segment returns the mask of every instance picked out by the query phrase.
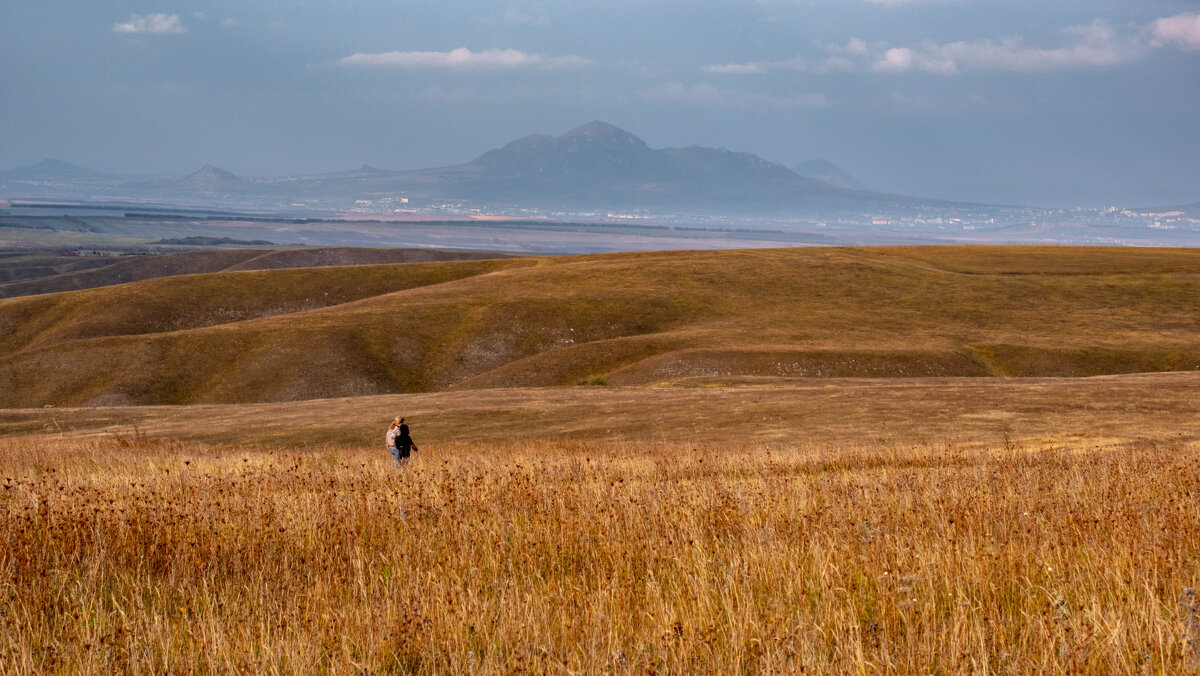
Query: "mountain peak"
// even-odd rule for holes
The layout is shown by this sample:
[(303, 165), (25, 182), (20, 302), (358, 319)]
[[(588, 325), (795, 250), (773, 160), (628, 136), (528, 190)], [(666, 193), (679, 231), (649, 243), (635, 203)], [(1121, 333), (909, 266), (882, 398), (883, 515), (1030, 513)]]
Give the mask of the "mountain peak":
[(616, 135), (632, 135), (627, 132), (611, 124), (598, 120), (594, 120), (574, 128), (562, 134), (560, 138), (585, 137), (594, 137)]
[(574, 143), (584, 143), (593, 144), (598, 142), (610, 145), (623, 145), (641, 148), (649, 148), (643, 140), (624, 130), (605, 122), (595, 120), (570, 130), (558, 137), (558, 141), (566, 141)]
[(180, 180), (176, 185), (181, 188), (193, 190), (211, 191), (240, 186), (245, 183), (243, 179), (226, 170), (207, 164), (194, 173)]

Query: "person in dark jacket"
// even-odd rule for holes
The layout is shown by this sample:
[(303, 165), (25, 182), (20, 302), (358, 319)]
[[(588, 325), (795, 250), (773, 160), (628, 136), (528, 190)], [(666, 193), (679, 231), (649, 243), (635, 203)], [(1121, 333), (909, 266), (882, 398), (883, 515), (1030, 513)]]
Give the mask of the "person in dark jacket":
[(389, 427), (386, 439), (389, 449), (395, 460), (396, 465), (406, 464), (412, 452), (419, 450), (410, 435), (409, 427), (403, 417), (397, 417)]

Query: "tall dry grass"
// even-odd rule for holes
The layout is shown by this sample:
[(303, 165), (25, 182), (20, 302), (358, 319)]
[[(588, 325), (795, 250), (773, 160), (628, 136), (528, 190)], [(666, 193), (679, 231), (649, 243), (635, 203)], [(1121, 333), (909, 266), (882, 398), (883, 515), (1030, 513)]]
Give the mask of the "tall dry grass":
[(745, 448), (549, 443), (428, 449), (398, 472), (383, 451), (338, 447), (255, 451), (152, 440), (66, 440), (28, 438), (0, 441), (0, 666), (7, 673), (211, 672), (615, 672), (1177, 673), (1200, 667), (1196, 588), (1200, 578), (1200, 448), (1193, 444), (1104, 447), (969, 448), (952, 445), (840, 448), (782, 445)]

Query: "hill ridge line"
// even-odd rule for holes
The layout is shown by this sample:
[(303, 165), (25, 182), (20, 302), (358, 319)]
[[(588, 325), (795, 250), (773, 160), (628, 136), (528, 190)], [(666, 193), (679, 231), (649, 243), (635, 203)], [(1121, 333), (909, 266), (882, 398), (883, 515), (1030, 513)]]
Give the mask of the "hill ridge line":
[[(31, 305), (42, 305), (40, 316), (55, 312), (57, 316), (31, 335), (24, 336), (20, 346), (9, 349), (12, 356), (33, 348), (118, 336), (140, 336), (167, 335), (201, 329), (241, 325), (259, 321), (267, 321), (324, 310), (343, 308), (396, 294), (416, 292), (423, 288), (437, 287), (496, 272), (488, 269), (473, 272), (460, 277), (432, 282), (326, 305), (205, 324), (155, 331), (120, 332), (97, 335), (58, 338), (54, 334), (62, 331), (62, 321), (78, 321), (83, 312), (82, 307), (97, 303), (128, 302), (131, 297), (125, 294), (137, 285), (147, 285), (148, 289), (161, 293), (164, 285), (178, 289), (185, 288), (189, 280), (211, 279), (215, 280), (232, 275), (255, 277), (284, 276), (302, 269), (316, 275), (336, 274), (340, 266), (326, 266), (318, 268), (280, 268), (260, 270), (237, 270), (225, 273), (197, 273), (142, 280), (104, 287), (4, 299), (0, 299), (0, 316), (7, 309)], [(371, 265), (352, 266), (363, 272), (370, 272), (370, 268), (380, 268), (411, 265), (406, 263), (384, 263)], [(494, 259), (499, 265), (525, 267), (520, 262), (527, 258)], [(485, 260), (472, 261), (448, 261), (448, 265), (460, 264), (466, 266), (489, 262)], [(0, 344), (9, 343), (11, 336), (0, 338)], [(444, 263), (418, 263), (423, 266), (438, 266)], [(121, 294), (119, 298), (110, 298), (114, 294)]]
[[(114, 338), (130, 338), (164, 336), (214, 329), (234, 329), (245, 326), (251, 326), (257, 322), (266, 322), (307, 315), (313, 315), (329, 311), (336, 311), (407, 294), (416, 294), (428, 289), (438, 288), (506, 271), (502, 270), (491, 270), (454, 279), (402, 289), (324, 306), (264, 315), (231, 321), (162, 331), (151, 331), (136, 333), (116, 333), (104, 335), (70, 338), (37, 345), (37, 338), (53, 328), (47, 329), (37, 334), (23, 346), (9, 353), (13, 355), (43, 348)], [(255, 274), (272, 272), (277, 269), (267, 270), (234, 270), (229, 272), (201, 273), (175, 276), (171, 279), (212, 275), (243, 273)], [(131, 282), (117, 286), (157, 281), (152, 279)], [(86, 293), (97, 289), (81, 289), (76, 292)], [(410, 265), (405, 263), (379, 265)], [(21, 300), (23, 296), (11, 300)], [(279, 268), (284, 270), (297, 268)], [(57, 292), (64, 294), (75, 292)], [(113, 287), (99, 287), (105, 289)]]
[[(694, 379), (962, 376), (1086, 376), (1133, 372), (1189, 371), (1200, 367), (1200, 281), (1194, 275), (1156, 274), (1161, 269), (1200, 270), (1200, 251), (964, 247), (960, 248), (828, 249), (810, 248), (520, 259), (431, 264), (255, 271), (256, 278), (209, 272), (181, 283), (146, 281), (147, 286), (0, 302), (0, 330), (10, 346), (26, 340), (25, 350), (0, 357), (0, 406), (222, 403), (301, 400), (451, 389), (690, 382)], [(296, 307), (328, 288), (328, 305), (266, 315), (282, 307)], [(1045, 271), (1038, 276), (958, 275), (956, 271)], [(1077, 271), (1123, 273), (1119, 276), (1072, 276)]]

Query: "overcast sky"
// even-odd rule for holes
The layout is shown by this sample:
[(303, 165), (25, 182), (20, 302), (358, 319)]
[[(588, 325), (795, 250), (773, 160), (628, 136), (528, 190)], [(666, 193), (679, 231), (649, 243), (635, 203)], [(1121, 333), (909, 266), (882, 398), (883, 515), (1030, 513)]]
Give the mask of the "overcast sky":
[(830, 159), (873, 188), (925, 196), (1056, 205), (1155, 205), (1200, 200), (1200, 6), (1196, 0), (611, 0), (540, 2), (329, 0), (176, 2), (157, 0), (11, 0), (0, 5), (0, 169), (55, 157), (103, 171), (189, 173), (207, 162), (246, 176), (310, 173), (373, 166), (402, 169), (457, 164), (528, 133), (558, 134), (595, 118), (611, 122), (660, 147), (697, 144), (749, 151), (789, 166), (812, 158)]

